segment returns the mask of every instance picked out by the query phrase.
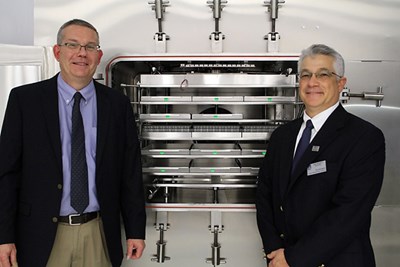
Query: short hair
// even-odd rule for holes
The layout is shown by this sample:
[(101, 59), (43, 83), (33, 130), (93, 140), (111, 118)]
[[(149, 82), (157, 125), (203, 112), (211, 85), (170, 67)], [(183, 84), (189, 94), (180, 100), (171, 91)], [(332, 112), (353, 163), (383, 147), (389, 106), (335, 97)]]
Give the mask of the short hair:
[(300, 73), (301, 69), (301, 65), (304, 59), (305, 58), (309, 56), (322, 55), (330, 56), (334, 58), (334, 70), (340, 77), (344, 76), (345, 67), (343, 58), (337, 51), (330, 47), (326, 45), (322, 44), (314, 44), (309, 47), (303, 50), (302, 50), (298, 63), (298, 73)]
[(95, 31), (98, 41), (99, 43), (99, 35), (97, 30), (93, 25), (86, 21), (81, 19), (72, 19), (72, 20), (65, 22), (60, 28), (57, 34), (57, 44), (61, 44), (62, 41), (64, 36), (63, 33), (64, 29), (69, 26), (74, 25), (86, 27), (94, 31)]

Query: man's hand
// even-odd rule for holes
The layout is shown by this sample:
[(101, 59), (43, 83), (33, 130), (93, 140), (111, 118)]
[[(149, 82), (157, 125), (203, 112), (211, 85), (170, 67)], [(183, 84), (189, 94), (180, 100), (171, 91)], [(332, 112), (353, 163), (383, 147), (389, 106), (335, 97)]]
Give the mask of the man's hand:
[(273, 251), (267, 255), (267, 257), (270, 261), (268, 267), (289, 267), (288, 263), (286, 261), (284, 253), (284, 249), (280, 248), (282, 249), (280, 249)]
[(15, 244), (1, 244), (0, 247), (0, 267), (8, 267), (17, 266), (16, 253), (17, 253), (16, 249)]
[[(127, 239), (127, 259), (139, 259), (142, 255), (143, 251), (145, 247), (145, 243), (144, 240), (138, 239)], [(2, 267), (1, 265), (0, 267)]]

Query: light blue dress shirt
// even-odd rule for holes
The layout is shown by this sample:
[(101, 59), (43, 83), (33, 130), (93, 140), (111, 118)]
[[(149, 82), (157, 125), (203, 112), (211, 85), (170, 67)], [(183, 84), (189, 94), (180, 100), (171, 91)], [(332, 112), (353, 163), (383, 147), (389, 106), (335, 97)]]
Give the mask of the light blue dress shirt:
[[(62, 78), (60, 73), (58, 77), (58, 95), (59, 111), (60, 129), (62, 150), (63, 184), (62, 201), (61, 203), (60, 216), (65, 216), (70, 214), (74, 214), (77, 212), (70, 206), (71, 163), (71, 135), (72, 123), (71, 119), (72, 113), (72, 109), (74, 101), (73, 96), (76, 92), (76, 90), (67, 84)], [(81, 101), (80, 106), (84, 127), (86, 156), (88, 170), (89, 204), (85, 211), (86, 212), (99, 211), (99, 204), (97, 198), (97, 194), (95, 181), (96, 169), (96, 151), (97, 129), (97, 104), (94, 84), (92, 80), (88, 85), (79, 91), (83, 97)]]

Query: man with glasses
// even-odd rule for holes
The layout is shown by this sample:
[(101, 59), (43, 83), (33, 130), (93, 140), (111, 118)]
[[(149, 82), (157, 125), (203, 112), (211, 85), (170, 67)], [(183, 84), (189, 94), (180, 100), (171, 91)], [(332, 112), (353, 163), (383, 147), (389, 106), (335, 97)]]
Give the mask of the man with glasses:
[(269, 267), (310, 267), (314, 266), (339, 267), (375, 267), (375, 262), (370, 237), (371, 212), (377, 199), (382, 185), (385, 157), (385, 143), (383, 133), (371, 124), (345, 111), (338, 99), (347, 81), (344, 75), (344, 61), (341, 55), (326, 45), (316, 44), (302, 51), (298, 64), (299, 82), (299, 95), (305, 106), (305, 111), (302, 117), (286, 124), (275, 130), (269, 141), (268, 150), (259, 172), (256, 204), (258, 225)]
[(58, 267), (99, 267), (120, 266), (123, 258), (120, 217), (122, 217), (126, 236), (126, 258), (131, 259), (140, 258), (145, 246), (145, 214), (139, 142), (132, 109), (129, 99), (120, 93), (92, 80), (103, 54), (100, 49), (98, 32), (90, 23), (75, 18), (61, 26), (53, 52), (60, 65), (61, 72), (49, 80), (14, 88), (10, 94), (0, 140), (0, 267), (18, 266), (25, 267), (39, 266)]

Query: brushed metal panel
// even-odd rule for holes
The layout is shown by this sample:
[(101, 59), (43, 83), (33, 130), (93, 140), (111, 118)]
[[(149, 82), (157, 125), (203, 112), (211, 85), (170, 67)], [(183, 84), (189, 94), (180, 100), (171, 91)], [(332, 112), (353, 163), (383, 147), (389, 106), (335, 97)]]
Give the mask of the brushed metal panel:
[(141, 99), (142, 102), (191, 102), (192, 100), (191, 96), (142, 96)]
[(243, 87), (294, 87), (296, 84), (296, 75), (285, 75), (245, 74), (239, 74), (234, 74), (162, 74), (158, 75), (144, 74), (140, 75), (140, 83), (142, 87), (176, 87), (180, 88), (189, 87)]
[(193, 96), (192, 99), (193, 102), (243, 102), (243, 96)]
[(243, 119), (243, 114), (192, 114), (192, 119), (195, 120), (236, 120), (240, 119), (239, 120)]
[(140, 114), (139, 118), (143, 120), (154, 120), (152, 119), (164, 120), (168, 121), (169, 120), (186, 120), (191, 118), (191, 114), (180, 114), (162, 113), (159, 113), (155, 114)]

